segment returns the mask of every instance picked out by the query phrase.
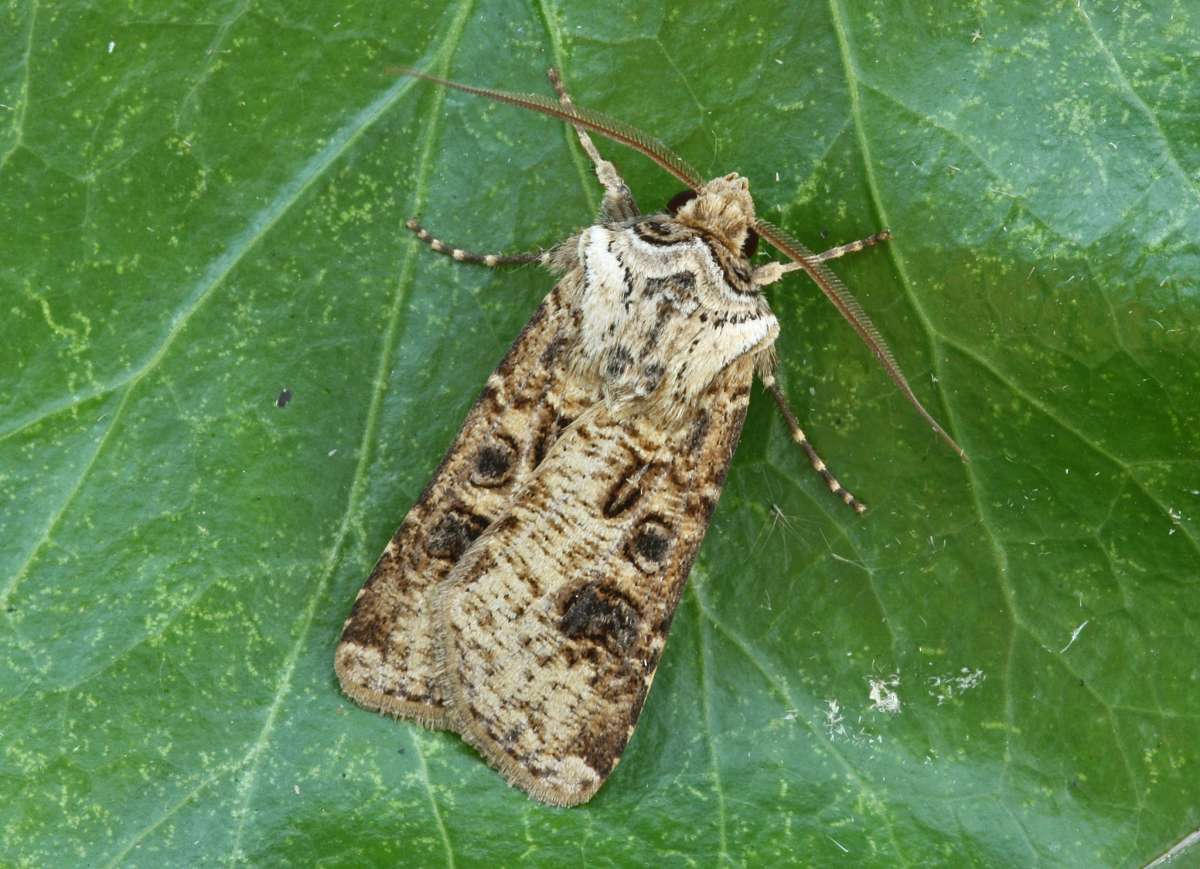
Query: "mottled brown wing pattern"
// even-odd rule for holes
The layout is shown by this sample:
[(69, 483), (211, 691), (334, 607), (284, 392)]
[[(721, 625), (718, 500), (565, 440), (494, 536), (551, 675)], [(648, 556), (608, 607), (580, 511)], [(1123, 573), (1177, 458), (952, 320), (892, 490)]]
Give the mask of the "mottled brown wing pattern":
[(719, 373), (693, 408), (671, 427), (636, 403), (613, 407), (602, 403), (583, 414), (560, 439), (499, 517), (467, 552), (446, 579), (436, 599), (439, 633), (444, 643), (444, 678), (459, 732), (511, 781), (542, 801), (570, 806), (590, 799), (616, 765), (635, 726), (658, 663), (677, 602), (717, 500), (743, 424), (753, 375), (754, 357), (746, 354)]
[[(571, 806), (589, 800), (616, 766), (635, 727), (659, 661), (673, 615), (736, 447), (756, 372), (779, 405), (792, 437), (834, 493), (860, 513), (864, 506), (844, 490), (812, 448), (775, 378), (774, 344), (780, 327), (761, 291), (797, 268), (807, 272), (860, 334), (910, 401), (946, 440), (956, 446), (918, 402), (871, 322), (822, 262), (888, 237), (885, 233), (814, 256), (785, 232), (757, 219), (747, 180), (735, 172), (703, 182), (686, 163), (652, 138), (618, 121), (574, 106), (555, 71), (549, 72), (560, 101), (458, 84), (406, 68), (404, 72), (563, 119), (572, 124), (605, 192), (599, 222), (543, 254), (485, 255), (444, 243), (410, 220), (417, 237), (458, 261), (495, 265), (537, 261), (564, 276), (516, 342), (468, 417), (437, 473), (390, 543), (346, 622), (335, 665), (344, 690), (362, 705), (458, 731), (512, 782), (542, 801)], [(646, 155), (688, 187), (659, 214), (643, 216), (615, 166), (596, 151), (589, 129)], [(761, 235), (793, 262), (750, 263)]]
[(542, 262), (564, 275), (492, 377), (431, 483), (393, 538), (353, 609), (337, 651), (336, 669), (345, 691), (364, 706), (457, 730), (512, 781), (542, 801), (571, 806), (591, 797), (615, 767), (641, 713), (684, 582), (704, 534), (740, 433), (755, 370), (769, 370), (778, 325), (736, 244), (706, 228), (734, 231), (735, 243), (754, 213), (744, 180), (729, 175), (712, 183), (674, 219), (666, 215), (627, 218), (589, 227), (548, 253)]
[(577, 316), (564, 298), (576, 294), (571, 284), (580, 280), (578, 272), (566, 275), (542, 303), (491, 377), (435, 474), (390, 541), (358, 597), (344, 628), (335, 656), (335, 669), (344, 691), (358, 703), (370, 709), (413, 719), (429, 727), (450, 727), (445, 702), (437, 677), (431, 594), (470, 545), (506, 508), (513, 493), (529, 476), (561, 432), (598, 397), (597, 388), (568, 370), (578, 334)]

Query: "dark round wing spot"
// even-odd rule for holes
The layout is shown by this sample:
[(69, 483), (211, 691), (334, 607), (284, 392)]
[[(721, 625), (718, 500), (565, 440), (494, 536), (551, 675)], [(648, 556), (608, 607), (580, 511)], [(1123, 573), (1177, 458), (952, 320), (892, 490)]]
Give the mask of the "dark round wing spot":
[(504, 485), (511, 478), (518, 454), (516, 442), (508, 435), (498, 434), (481, 444), (475, 455), (470, 481), (475, 485), (490, 488)]
[(696, 191), (689, 189), (681, 191), (671, 198), (666, 206), (666, 210), (669, 214), (674, 215), (689, 201), (696, 198), (698, 195)]
[(653, 573), (661, 569), (667, 558), (674, 535), (674, 531), (657, 517), (647, 517), (636, 526), (628, 539), (626, 550), (627, 555), (643, 573)]
[(457, 562), (470, 544), (489, 526), (490, 521), (484, 517), (461, 510), (452, 510), (444, 515), (432, 528), (426, 537), (425, 549), (431, 556)]

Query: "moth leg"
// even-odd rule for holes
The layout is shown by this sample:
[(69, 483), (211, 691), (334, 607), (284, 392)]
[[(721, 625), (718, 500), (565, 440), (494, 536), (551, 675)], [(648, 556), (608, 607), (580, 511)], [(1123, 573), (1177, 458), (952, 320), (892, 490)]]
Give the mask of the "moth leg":
[(764, 384), (774, 399), (784, 417), (794, 442), (802, 448), (808, 457), (813, 468), (824, 480), (831, 492), (859, 514), (865, 513), (866, 506), (840, 484), (811, 445), (802, 429), (782, 390), (777, 383), (773, 375), (768, 373), (762, 376)]
[(481, 254), (447, 244), (432, 235), (414, 219), (409, 218), (405, 225), (433, 250), (448, 256), (457, 261), (461, 262), (481, 264), (490, 267), (496, 267), (508, 265), (547, 262), (548, 252), (509, 254)]
[[(584, 151), (594, 164), (597, 177), (605, 191), (601, 209), (603, 216), (609, 220), (622, 220), (639, 216), (640, 212), (630, 190), (620, 175), (613, 163), (602, 158), (592, 142), (588, 133), (583, 127), (576, 125), (574, 128)], [(573, 104), (561, 80), (559, 72), (553, 67), (546, 73), (564, 108), (573, 109)]]
[[(810, 257), (810, 261), (824, 262), (857, 252), (893, 238), (889, 230), (885, 229), (868, 237), (832, 248)], [(785, 264), (773, 262), (755, 268), (752, 279), (756, 286), (766, 286), (779, 280), (784, 274), (803, 268), (802, 264), (793, 262)]]
[(847, 254), (854, 253), (892, 239), (891, 230), (885, 229), (868, 237), (835, 247), (815, 255), (813, 259), (822, 262), (842, 257)]

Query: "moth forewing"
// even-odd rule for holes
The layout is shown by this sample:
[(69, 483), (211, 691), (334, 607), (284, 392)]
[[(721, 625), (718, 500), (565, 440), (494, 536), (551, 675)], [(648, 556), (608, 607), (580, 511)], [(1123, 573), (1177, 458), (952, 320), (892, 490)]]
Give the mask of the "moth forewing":
[[(622, 123), (574, 107), (560, 86), (560, 102), (443, 83), (560, 117), (574, 124), (605, 192), (600, 220), (542, 255), (506, 257), (477, 254), (442, 243), (412, 222), (408, 225), (430, 246), (459, 260), (493, 265), (539, 259), (559, 280), (493, 373), (433, 478), (395, 534), (353, 607), (336, 652), (335, 668), (345, 693), (366, 707), (457, 731), (512, 782), (548, 804), (573, 805), (589, 800), (615, 767), (638, 720), (680, 595), (721, 490), (740, 433), (756, 371), (780, 403), (790, 430), (834, 492), (859, 509), (813, 452), (774, 380), (774, 343), (780, 328), (760, 290), (790, 269), (777, 263), (755, 268), (748, 262), (760, 227), (746, 180), (732, 174), (704, 183), (665, 147)], [(585, 126), (646, 153), (690, 187), (664, 212), (643, 217), (615, 167), (600, 157), (584, 131)], [(863, 246), (861, 242), (804, 261), (805, 269), (824, 280), (823, 260)], [(836, 302), (844, 289), (830, 277)]]
[[(753, 366), (747, 358), (729, 367), (702, 404), (676, 425), (664, 426), (653, 417), (597, 403), (567, 430), (504, 514), (465, 555), (446, 580), (437, 599), (438, 625), (444, 639), (444, 675), (460, 733), (512, 781), (542, 801), (570, 806), (590, 799), (616, 765), (634, 728), (657, 667), (675, 607), (715, 503), (745, 415)], [(640, 483), (630, 488), (625, 482), (636, 475)]]
[[(569, 806), (589, 799), (613, 769), (637, 720), (689, 570), (716, 503), (744, 420), (757, 354), (769, 348), (779, 328), (759, 295), (731, 291), (721, 259), (694, 227), (657, 217), (618, 227), (593, 226), (577, 237), (578, 268), (559, 287), (574, 289), (580, 339), (569, 357), (578, 377), (599, 383), (601, 398), (567, 428), (510, 503), (449, 574), (435, 598), (435, 632), (442, 638), (442, 675), (458, 731), (513, 782), (543, 801)], [(741, 189), (729, 179), (719, 179), (714, 190)]]
[(335, 653), (335, 669), (344, 692), (363, 706), (438, 728), (452, 727), (437, 671), (436, 643), (432, 625), (432, 593), (470, 545), (506, 507), (514, 490), (524, 481), (569, 419), (597, 400), (596, 393), (570, 379), (563, 351), (575, 341), (576, 327), (571, 309), (563, 303), (558, 285), (542, 303), (490, 378), (434, 475), (394, 535), (357, 598)]

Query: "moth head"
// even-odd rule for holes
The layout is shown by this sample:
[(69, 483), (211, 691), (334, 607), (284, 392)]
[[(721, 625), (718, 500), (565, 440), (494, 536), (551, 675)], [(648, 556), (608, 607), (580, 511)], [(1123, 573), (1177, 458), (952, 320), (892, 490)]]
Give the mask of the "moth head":
[(708, 181), (697, 191), (686, 191), (674, 197), (668, 205), (668, 211), (681, 223), (705, 230), (748, 258), (752, 256), (757, 248), (758, 235), (754, 228), (755, 220), (754, 204), (749, 192), (748, 180), (734, 173)]

